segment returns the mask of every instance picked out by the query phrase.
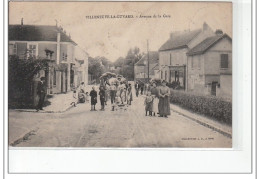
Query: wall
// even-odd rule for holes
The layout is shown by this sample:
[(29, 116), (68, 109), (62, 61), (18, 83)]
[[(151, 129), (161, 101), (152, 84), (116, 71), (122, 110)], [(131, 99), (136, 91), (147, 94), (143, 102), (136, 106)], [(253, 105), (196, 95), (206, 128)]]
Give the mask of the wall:
[[(187, 48), (181, 48), (183, 49), (178, 49), (166, 51), (160, 51), (159, 54), (159, 69), (163, 71), (163, 79), (169, 82), (170, 77), (169, 79), (170, 72), (168, 67), (164, 67), (165, 65), (168, 66), (182, 66), (187, 64), (187, 58), (186, 54), (188, 50)], [(165, 79), (165, 73), (167, 73), (167, 79)], [(171, 58), (171, 62), (170, 60)]]
[(220, 75), (220, 88), (218, 88), (217, 95), (218, 96), (226, 98), (230, 98), (231, 100), (232, 96), (232, 75)]
[[(220, 41), (208, 50), (205, 54), (205, 74), (214, 74), (227, 73), (231, 74), (232, 72), (232, 45), (230, 40), (226, 39), (223, 39)], [(228, 68), (226, 69), (220, 69), (221, 54), (228, 54)]]
[[(145, 66), (139, 66), (135, 65), (134, 67), (135, 79), (138, 78), (144, 78), (144, 71), (145, 69), (144, 70)], [(145, 75), (146, 78), (148, 76), (146, 75)]]
[[(220, 41), (208, 50), (205, 54), (190, 56), (188, 56), (188, 90), (192, 90), (200, 92), (200, 91), (204, 91), (205, 95), (208, 90), (205, 91), (205, 86), (213, 82), (216, 82), (221, 83), (220, 80), (220, 74), (226, 74), (231, 75), (232, 73), (232, 46), (231, 41), (226, 38)], [(228, 68), (224, 69), (221, 69), (220, 66), (221, 58), (221, 54), (228, 54)], [(227, 90), (231, 88), (228, 85), (226, 90), (225, 88), (224, 91), (229, 91)], [(192, 60), (193, 62), (193, 69), (192, 66)], [(199, 66), (199, 62), (200, 60), (200, 64)], [(226, 93), (228, 92), (223, 92)]]
[[(187, 87), (188, 90), (192, 90), (196, 89), (200, 91), (201, 90), (203, 91), (205, 87), (205, 83), (204, 68), (204, 55), (197, 55), (193, 56), (188, 56), (187, 61), (188, 62), (187, 67)], [(192, 65), (192, 60), (193, 62), (193, 68)]]
[[(159, 64), (160, 66), (165, 65), (170, 66), (168, 65), (175, 66), (179, 66), (177, 65), (181, 66), (186, 64), (186, 54), (188, 50), (187, 48), (184, 48), (180, 49), (165, 51), (160, 51), (159, 54)], [(171, 56), (171, 60), (170, 62), (170, 58)]]

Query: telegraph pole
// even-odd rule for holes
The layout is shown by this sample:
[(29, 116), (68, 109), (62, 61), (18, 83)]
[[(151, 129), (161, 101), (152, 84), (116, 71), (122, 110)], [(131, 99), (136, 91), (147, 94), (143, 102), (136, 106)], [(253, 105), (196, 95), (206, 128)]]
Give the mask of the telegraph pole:
[(149, 41), (147, 39), (147, 59), (148, 63), (147, 61), (148, 65), (148, 83), (149, 81)]

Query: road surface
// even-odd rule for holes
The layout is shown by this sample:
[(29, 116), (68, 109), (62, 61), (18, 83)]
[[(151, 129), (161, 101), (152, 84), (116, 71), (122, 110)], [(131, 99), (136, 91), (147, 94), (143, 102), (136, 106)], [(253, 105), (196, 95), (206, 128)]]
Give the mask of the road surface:
[[(111, 106), (108, 104), (105, 111), (90, 111), (90, 103), (80, 104), (66, 112), (62, 113), (45, 113), (27, 112), (9, 111), (9, 135), (13, 132), (19, 132), (19, 128), (27, 128), (33, 131), (22, 140), (17, 141), (14, 146), (19, 147), (138, 147), (190, 147), (194, 148), (201, 147), (232, 147), (232, 139), (199, 124), (181, 115), (172, 111), (170, 118), (152, 117), (146, 117), (143, 103), (144, 97), (140, 96), (134, 99), (133, 104), (127, 108), (127, 111), (111, 111)], [(98, 103), (96, 108), (100, 109), (100, 103)]]

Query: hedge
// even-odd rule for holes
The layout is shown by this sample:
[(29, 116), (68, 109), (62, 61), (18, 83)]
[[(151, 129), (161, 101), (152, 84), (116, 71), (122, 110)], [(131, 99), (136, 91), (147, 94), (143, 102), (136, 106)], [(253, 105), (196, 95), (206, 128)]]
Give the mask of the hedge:
[(171, 103), (175, 104), (192, 111), (196, 113), (202, 114), (216, 120), (220, 122), (223, 122), (227, 124), (232, 124), (232, 102), (227, 101), (221, 98), (214, 96), (208, 96), (204, 95), (194, 94), (187, 92), (179, 91), (175, 90), (171, 90), (171, 97), (170, 99)]

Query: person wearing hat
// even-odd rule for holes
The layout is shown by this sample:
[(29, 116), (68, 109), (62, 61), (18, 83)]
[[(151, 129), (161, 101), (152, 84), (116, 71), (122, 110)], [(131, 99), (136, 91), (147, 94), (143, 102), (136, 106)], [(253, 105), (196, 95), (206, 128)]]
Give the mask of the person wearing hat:
[(160, 117), (168, 117), (166, 116), (170, 115), (170, 88), (166, 86), (166, 82), (167, 83), (164, 79), (162, 82), (162, 85), (159, 90), (159, 101), (158, 108)]
[(43, 106), (45, 98), (47, 92), (47, 88), (45, 82), (45, 77), (41, 77), (40, 80), (40, 81), (37, 86), (37, 94), (39, 97), (39, 99), (38, 104), (36, 108), (37, 112), (40, 110), (43, 110)]

